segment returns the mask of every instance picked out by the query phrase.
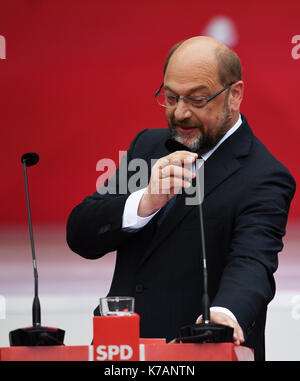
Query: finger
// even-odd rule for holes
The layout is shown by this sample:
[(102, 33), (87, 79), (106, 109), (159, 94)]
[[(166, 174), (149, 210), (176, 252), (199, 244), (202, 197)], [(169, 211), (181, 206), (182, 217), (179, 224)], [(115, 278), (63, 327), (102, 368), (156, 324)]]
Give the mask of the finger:
[(183, 165), (185, 161), (187, 162), (189, 161), (194, 162), (198, 156), (198, 154), (186, 151), (177, 151), (165, 157), (166, 158), (167, 158), (170, 164), (176, 164)]
[(162, 170), (159, 175), (155, 173), (151, 178), (151, 184), (149, 187), (151, 195), (152, 194), (176, 194), (183, 188), (188, 188), (192, 185), (191, 181), (188, 180), (181, 177), (174, 176), (170, 177), (162, 177)]
[(232, 327), (234, 329), (233, 334), (233, 338), (234, 344), (239, 345), (245, 341), (244, 338), (242, 330), (238, 324), (238, 323), (235, 322), (235, 323), (230, 322), (226, 324), (225, 322), (222, 324)]
[(233, 340), (234, 344), (238, 345), (242, 342), (242, 338), (241, 331), (239, 328), (239, 327), (238, 323), (230, 319), (231, 320), (225, 320), (225, 319), (219, 323), (230, 327), (233, 328)]
[(176, 194), (183, 188), (188, 188), (191, 186), (191, 182), (183, 180), (183, 179), (176, 177), (169, 177), (161, 180), (159, 188), (160, 189), (160, 193), (167, 194), (171, 193)]
[(181, 167), (184, 166), (185, 168), (189, 168), (196, 159), (198, 155), (190, 152), (184, 151), (179, 151), (164, 157), (160, 158), (155, 164), (152, 169), (152, 173), (151, 176), (153, 177), (157, 177), (161, 178), (161, 173), (164, 168), (170, 165), (176, 165)]
[(158, 170), (164, 168), (166, 166), (170, 165), (170, 161), (169, 161), (168, 157), (162, 157), (161, 159), (157, 160), (153, 167), (153, 170)]
[(177, 166), (178, 165), (169, 165), (161, 169), (160, 174), (161, 178), (174, 177), (178, 177), (178, 178), (191, 180), (196, 176), (193, 172), (186, 168)]
[(237, 345), (239, 345), (245, 341), (244, 338), (243, 332), (239, 324), (235, 321), (231, 320), (228, 324), (224, 323), (223, 324), (231, 326), (234, 330), (233, 335), (234, 343)]
[(239, 325), (238, 323), (237, 325), (234, 330), (234, 331), (236, 335), (237, 340), (241, 343), (244, 343), (245, 341), (243, 332), (240, 326)]

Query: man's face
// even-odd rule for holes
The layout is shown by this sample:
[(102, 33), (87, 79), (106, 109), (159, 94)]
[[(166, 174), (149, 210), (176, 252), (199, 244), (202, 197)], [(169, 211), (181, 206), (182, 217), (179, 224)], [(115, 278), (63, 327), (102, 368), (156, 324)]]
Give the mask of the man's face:
[[(229, 129), (232, 125), (232, 113), (228, 101), (229, 89), (225, 91), (212, 100), (203, 108), (195, 108), (190, 105), (185, 103), (181, 98), (173, 108), (166, 108), (166, 119), (172, 135), (174, 139), (185, 145), (195, 152), (202, 154), (213, 148)], [(219, 83), (218, 79), (216, 66), (211, 65), (191, 65), (185, 69), (181, 62), (177, 65), (173, 63), (167, 70), (164, 80), (164, 92), (175, 95), (182, 96), (202, 96), (209, 97), (224, 87)]]

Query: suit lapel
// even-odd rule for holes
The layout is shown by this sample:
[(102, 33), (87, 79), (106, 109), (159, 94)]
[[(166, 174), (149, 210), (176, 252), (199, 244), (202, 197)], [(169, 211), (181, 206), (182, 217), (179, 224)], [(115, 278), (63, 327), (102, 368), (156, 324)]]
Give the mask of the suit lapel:
[[(224, 142), (204, 164), (204, 201), (215, 188), (219, 186), (230, 176), (240, 169), (241, 165), (238, 158), (248, 155), (250, 148), (253, 135), (251, 130), (245, 119), (240, 128)], [(186, 196), (184, 193), (177, 196), (177, 200), (165, 218), (164, 222), (157, 231), (152, 243), (141, 259), (140, 266), (151, 254), (170, 233), (174, 230), (181, 220), (197, 206), (191, 205), (186, 205)]]

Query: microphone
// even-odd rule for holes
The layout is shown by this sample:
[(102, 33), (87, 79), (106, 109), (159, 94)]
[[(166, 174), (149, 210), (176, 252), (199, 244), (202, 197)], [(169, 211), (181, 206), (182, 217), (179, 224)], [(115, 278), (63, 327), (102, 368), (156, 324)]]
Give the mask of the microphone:
[(32, 166), (38, 163), (39, 159), (39, 157), (37, 153), (26, 153), (22, 155), (21, 160), (22, 164), (26, 163), (26, 167)]
[(25, 153), (21, 159), (23, 165), (26, 197), (29, 228), (33, 265), (34, 277), (34, 296), (32, 308), (32, 327), (22, 328), (9, 332), (9, 340), (11, 346), (40, 346), (63, 345), (65, 331), (57, 328), (47, 327), (41, 326), (41, 309), (38, 294), (38, 274), (35, 251), (33, 233), (29, 197), (27, 173), (27, 168), (38, 163), (40, 157), (35, 153)]
[[(199, 216), (202, 253), (203, 286), (202, 304), (203, 312), (203, 322), (199, 324), (188, 325), (180, 328), (180, 337), (173, 340), (171, 342), (196, 343), (210, 343), (233, 342), (233, 328), (219, 324), (211, 323), (210, 318), (210, 301), (208, 293), (208, 278), (205, 241), (204, 226), (202, 203), (200, 199), (199, 206)], [(179, 142), (178, 142), (173, 139), (169, 139), (165, 142), (165, 146), (170, 152), (181, 151), (179, 150), (191, 151), (188, 147)], [(200, 184), (198, 184), (200, 197), (201, 199), (201, 193)], [(196, 185), (197, 187), (197, 180)]]

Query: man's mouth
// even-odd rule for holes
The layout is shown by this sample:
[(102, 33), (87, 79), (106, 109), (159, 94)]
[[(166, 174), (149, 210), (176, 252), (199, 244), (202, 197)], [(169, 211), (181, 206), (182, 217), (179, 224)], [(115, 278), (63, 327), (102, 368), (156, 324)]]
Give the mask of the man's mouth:
[(187, 126), (178, 125), (176, 126), (180, 133), (184, 135), (190, 135), (196, 128), (197, 130), (197, 127), (193, 127)]

